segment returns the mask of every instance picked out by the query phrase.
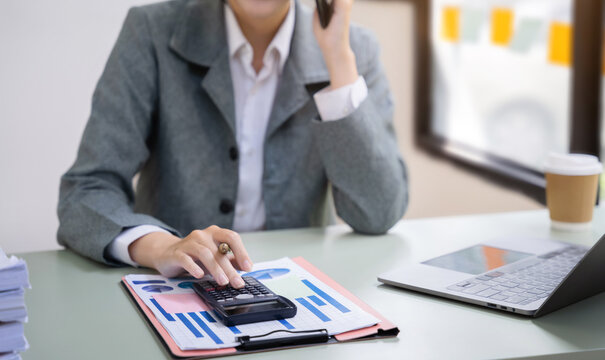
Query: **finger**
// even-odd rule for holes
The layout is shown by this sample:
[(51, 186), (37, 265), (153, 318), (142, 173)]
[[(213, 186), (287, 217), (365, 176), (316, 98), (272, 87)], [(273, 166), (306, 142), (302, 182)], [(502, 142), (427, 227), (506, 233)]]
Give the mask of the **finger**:
[(333, 5), (336, 12), (336, 9), (347, 11), (352, 8), (353, 2), (352, 0), (332, 0), (334, 1), (334, 5)]
[[(212, 226), (206, 230), (210, 232), (213, 240), (211, 245), (207, 246), (215, 255), (215, 259), (227, 276), (231, 285), (236, 288), (242, 288), (245, 284), (243, 280), (234, 267), (227, 255), (237, 258), (235, 254), (239, 246), (243, 247), (241, 239), (237, 233), (233, 231), (221, 228), (217, 226)], [(225, 242), (231, 247), (232, 253), (224, 254), (218, 250), (217, 243)], [(245, 254), (245, 249), (243, 249), (243, 250)]]
[(244, 281), (238, 273), (231, 261), (234, 257), (233, 253), (223, 254), (219, 251), (217, 246), (213, 243), (207, 246), (214, 255), (215, 260), (221, 268), (228, 279), (228, 282), (235, 288), (240, 288), (245, 285)]
[(179, 265), (183, 267), (183, 269), (196, 278), (200, 278), (204, 276), (204, 272), (200, 266), (187, 254), (185, 253), (181, 253), (181, 254), (178, 258)]
[(230, 261), (228, 257), (218, 252), (216, 257), (217, 261), (222, 268), (224, 272), (225, 272), (229, 279), (230, 284), (235, 288), (242, 288), (245, 284), (243, 280), (234, 267)]
[(231, 230), (216, 227), (216, 228), (209, 229), (212, 233), (213, 238), (216, 243), (224, 242), (228, 244), (233, 252), (239, 268), (246, 271), (252, 271), (252, 262), (244, 246), (239, 234)]
[(197, 258), (208, 271), (214, 278), (217, 283), (222, 286), (229, 284), (229, 280), (222, 268), (216, 260), (214, 255), (217, 249), (212, 249), (197, 242), (191, 242), (189, 246), (188, 252), (192, 257)]
[[(208, 241), (204, 244), (196, 243), (195, 247), (202, 247), (200, 256), (200, 260), (202, 263), (215, 278), (220, 285), (225, 285), (229, 283), (236, 288), (242, 288), (245, 284), (243, 280), (229, 260), (231, 258), (219, 252), (218, 248), (215, 244), (213, 240)], [(206, 265), (207, 263), (218, 264), (218, 268), (213, 268), (211, 269)], [(225, 280), (220, 278), (221, 274), (221, 269), (223, 273), (227, 280)], [(214, 259), (209, 259), (211, 255)], [(208, 258), (208, 261), (204, 260)]]
[(238, 265), (237, 260), (235, 257), (232, 252), (230, 252), (226, 254), (223, 255), (228, 258), (232, 265), (234, 267), (239, 270), (245, 271), (246, 270), (239, 269), (239, 263)]
[(239, 269), (239, 264), (238, 264), (236, 259), (232, 252), (227, 254), (223, 255), (228, 258), (234, 268)]

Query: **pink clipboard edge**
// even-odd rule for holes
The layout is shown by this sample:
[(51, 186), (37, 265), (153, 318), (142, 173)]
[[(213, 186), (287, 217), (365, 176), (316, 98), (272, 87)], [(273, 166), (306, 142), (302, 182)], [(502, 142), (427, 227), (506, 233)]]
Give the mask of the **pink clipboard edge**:
[(137, 303), (138, 305), (143, 311), (156, 330), (160, 335), (172, 354), (179, 357), (210, 357), (230, 354), (238, 351), (234, 348), (235, 347), (211, 350), (181, 350), (163, 326), (156, 318), (152, 311), (147, 306), (127, 282), (123, 276), (122, 281)]
[[(292, 259), (297, 264), (330, 287), (353, 302), (365, 311), (371, 314), (381, 321), (377, 324), (372, 326), (343, 333), (333, 336), (338, 342), (357, 339), (368, 336), (377, 334), (379, 330), (388, 331), (397, 327), (375, 310), (338, 283), (332, 279), (302, 257), (297, 257)], [(237, 349), (233, 347), (213, 350), (181, 350), (153, 313), (141, 299), (127, 282), (123, 276), (122, 281), (128, 290), (168, 347), (170, 351), (174, 356), (181, 357), (212, 357), (237, 353)]]

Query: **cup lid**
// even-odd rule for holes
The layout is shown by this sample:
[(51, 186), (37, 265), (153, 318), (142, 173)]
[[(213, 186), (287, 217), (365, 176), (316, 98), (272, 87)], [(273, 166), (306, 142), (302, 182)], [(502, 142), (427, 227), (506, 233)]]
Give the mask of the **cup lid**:
[(596, 156), (584, 154), (568, 154), (550, 153), (545, 164), (545, 172), (563, 175), (576, 176), (582, 176), (600, 174), (603, 169), (603, 165), (601, 164)]

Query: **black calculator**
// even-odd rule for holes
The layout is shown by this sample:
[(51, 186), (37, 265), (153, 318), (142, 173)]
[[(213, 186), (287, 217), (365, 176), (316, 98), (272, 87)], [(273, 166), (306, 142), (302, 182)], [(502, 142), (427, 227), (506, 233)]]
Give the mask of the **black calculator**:
[(204, 280), (193, 283), (193, 289), (215, 313), (225, 325), (230, 326), (249, 323), (290, 318), (296, 315), (297, 308), (291, 301), (284, 297), (277, 295), (253, 277), (247, 276), (242, 276), (245, 283), (244, 288), (238, 289), (234, 288), (229, 285), (222, 286), (217, 284), (214, 280)]

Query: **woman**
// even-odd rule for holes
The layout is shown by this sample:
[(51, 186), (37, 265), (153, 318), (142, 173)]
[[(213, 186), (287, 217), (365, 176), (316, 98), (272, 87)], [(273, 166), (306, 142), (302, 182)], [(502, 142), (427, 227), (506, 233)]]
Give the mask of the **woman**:
[[(91, 115), (84, 133), (75, 164), (62, 178), (58, 211), (60, 222), (58, 242), (100, 262), (152, 267), (167, 277), (186, 271), (198, 278), (209, 272), (221, 284), (244, 285), (235, 268), (250, 270), (253, 264), (237, 232), (321, 225), (330, 183), (337, 213), (358, 232), (373, 234), (385, 233), (403, 214), (407, 204), (407, 184), (405, 167), (398, 153), (392, 122), (392, 106), (389, 89), (379, 62), (376, 42), (366, 31), (349, 25), (352, 0), (334, 0), (334, 15), (325, 30), (304, 6), (290, 0), (177, 0), (131, 9), (95, 92)], [(225, 257), (218, 250), (218, 243), (227, 242), (234, 252)], [(136, 195), (132, 187), (132, 178), (139, 173)]]

